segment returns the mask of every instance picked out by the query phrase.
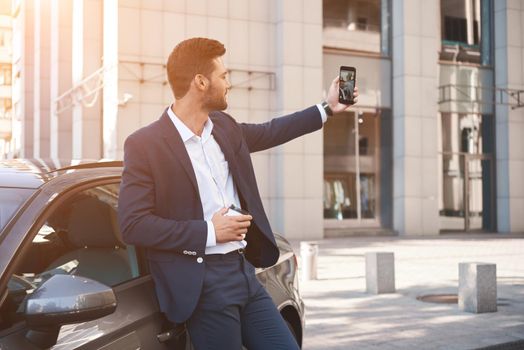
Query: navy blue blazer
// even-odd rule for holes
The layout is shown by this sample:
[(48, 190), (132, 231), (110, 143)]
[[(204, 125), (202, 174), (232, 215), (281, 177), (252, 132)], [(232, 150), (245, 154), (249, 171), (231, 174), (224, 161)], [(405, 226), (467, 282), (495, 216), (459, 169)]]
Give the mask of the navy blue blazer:
[[(161, 309), (171, 321), (179, 323), (188, 319), (197, 305), (201, 292), (205, 266), (204, 262), (207, 234), (207, 225), (203, 218), (203, 211), (196, 178), (191, 162), (180, 135), (165, 110), (160, 119), (136, 131), (126, 139), (124, 147), (124, 167), (118, 205), (118, 218), (123, 240), (128, 244), (145, 248), (146, 253)], [(213, 112), (209, 115), (214, 125), (212, 132), (228, 163), (243, 208), (249, 211), (253, 219), (247, 234), (246, 258), (256, 267), (268, 267), (278, 262), (279, 252), (261, 201), (251, 160), (250, 153), (267, 149), (322, 128), (320, 112), (315, 105), (304, 110), (260, 124), (239, 124), (225, 112)]]

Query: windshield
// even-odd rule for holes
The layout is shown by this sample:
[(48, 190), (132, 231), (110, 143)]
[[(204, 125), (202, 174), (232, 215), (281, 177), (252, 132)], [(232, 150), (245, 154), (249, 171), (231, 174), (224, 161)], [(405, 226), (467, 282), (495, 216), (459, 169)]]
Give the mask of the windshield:
[(0, 231), (4, 228), (9, 221), (18, 209), (27, 199), (35, 191), (34, 189), (20, 188), (4, 188), (0, 187)]

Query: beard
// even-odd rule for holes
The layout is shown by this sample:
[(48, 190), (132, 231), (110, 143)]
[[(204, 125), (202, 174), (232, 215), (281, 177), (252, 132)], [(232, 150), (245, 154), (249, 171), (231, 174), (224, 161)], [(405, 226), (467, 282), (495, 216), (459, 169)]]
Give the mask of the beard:
[(213, 88), (213, 85), (211, 89), (210, 88), (211, 93), (210, 93), (206, 96), (206, 100), (204, 102), (204, 108), (205, 108), (210, 111), (221, 111), (226, 110), (228, 106), (225, 94), (221, 94), (220, 89)]
[(204, 106), (207, 110), (212, 111), (221, 111), (226, 110), (228, 106), (227, 102), (224, 97), (219, 97), (221, 98), (215, 98), (213, 99), (211, 98), (205, 101)]

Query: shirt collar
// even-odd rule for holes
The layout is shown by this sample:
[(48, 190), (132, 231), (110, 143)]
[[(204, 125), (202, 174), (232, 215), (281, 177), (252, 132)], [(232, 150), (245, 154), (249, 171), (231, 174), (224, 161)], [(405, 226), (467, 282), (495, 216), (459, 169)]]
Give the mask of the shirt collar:
[[(172, 109), (172, 105), (168, 107), (167, 112), (169, 117), (177, 129), (184, 143), (194, 137), (199, 138), (199, 136), (195, 135), (184, 123), (181, 119), (176, 116)], [(204, 125), (204, 127), (201, 138), (202, 142), (206, 142), (209, 138), (211, 134), (213, 127), (213, 123), (209, 117)]]

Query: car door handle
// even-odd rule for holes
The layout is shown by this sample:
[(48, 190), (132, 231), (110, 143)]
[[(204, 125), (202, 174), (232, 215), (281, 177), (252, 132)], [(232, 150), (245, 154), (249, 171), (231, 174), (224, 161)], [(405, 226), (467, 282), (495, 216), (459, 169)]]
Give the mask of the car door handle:
[(177, 325), (173, 328), (157, 334), (157, 338), (159, 342), (163, 343), (166, 342), (171, 339), (175, 338), (175, 339), (179, 338), (185, 334), (186, 330), (184, 323), (183, 324)]
[(172, 339), (174, 330), (170, 330), (157, 334), (157, 340), (162, 343), (163, 343), (171, 339)]

